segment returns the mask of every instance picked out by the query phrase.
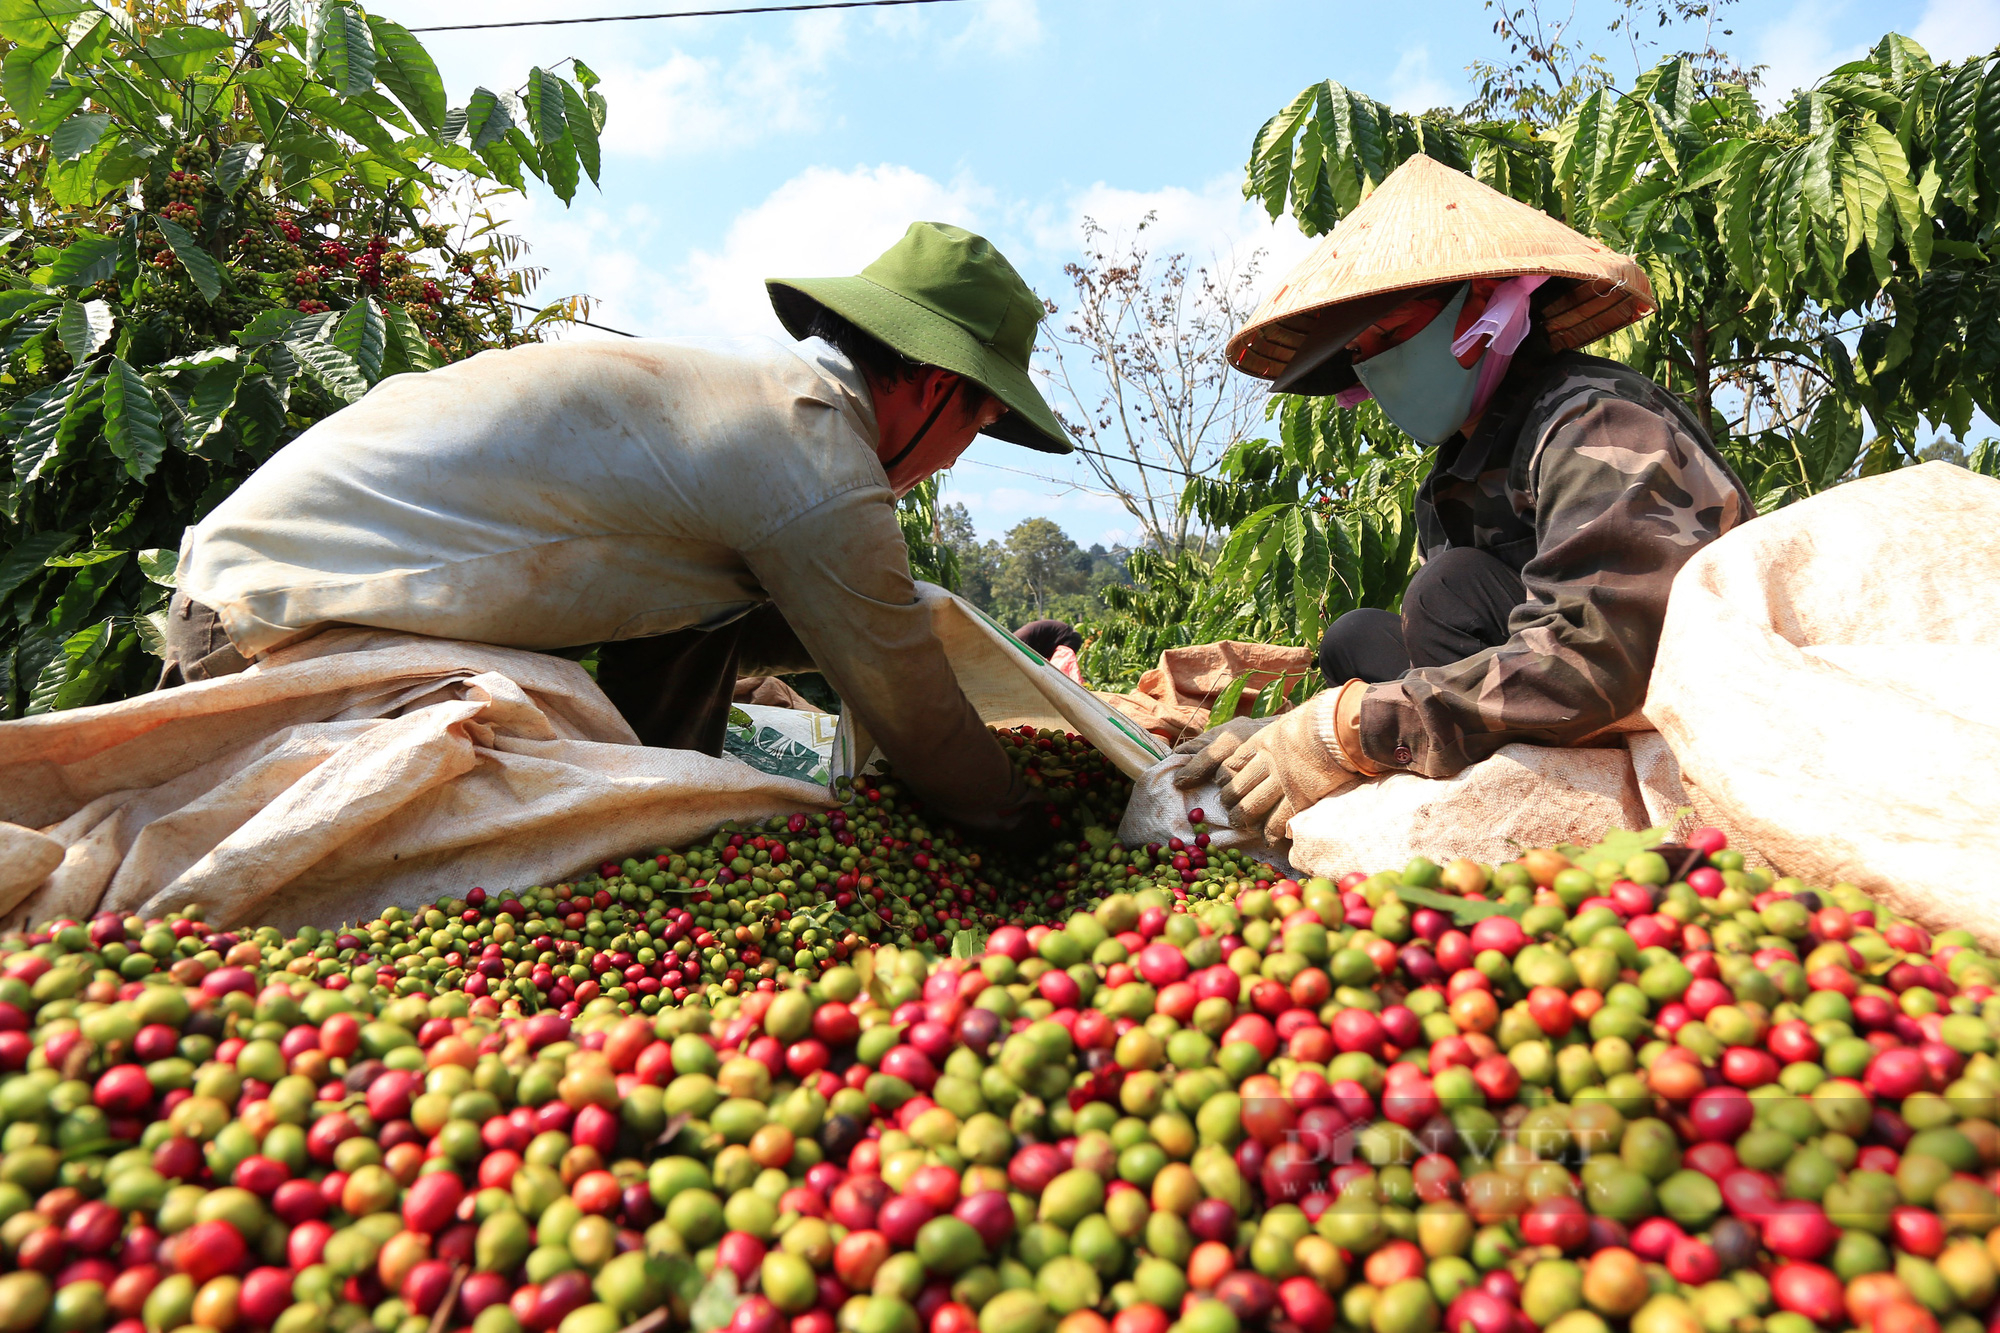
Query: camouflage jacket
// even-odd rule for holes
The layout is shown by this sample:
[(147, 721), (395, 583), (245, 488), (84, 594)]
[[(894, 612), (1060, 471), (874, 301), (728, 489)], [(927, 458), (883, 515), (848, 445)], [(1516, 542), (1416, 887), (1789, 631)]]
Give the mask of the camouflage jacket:
[(1367, 690), (1357, 722), (1363, 751), (1377, 765), (1437, 777), (1449, 776), (1511, 742), (1558, 746), (1574, 744), (1634, 711), (1643, 701), (1674, 575), (1697, 550), (1755, 514), (1750, 497), (1689, 410), (1675, 396), (1626, 366), (1571, 352), (1554, 358), (1491, 411), (1471, 438), (1447, 441), (1419, 490), (1415, 507), (1421, 553), (1426, 559), (1452, 546), (1485, 549), (1520, 572), (1527, 598), (1510, 616), (1508, 641), (1453, 664), (1420, 669)]

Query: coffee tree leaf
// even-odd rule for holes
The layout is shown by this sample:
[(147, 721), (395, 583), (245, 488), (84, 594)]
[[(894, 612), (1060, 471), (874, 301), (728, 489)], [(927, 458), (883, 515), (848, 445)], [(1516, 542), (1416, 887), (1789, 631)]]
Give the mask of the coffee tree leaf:
[(216, 260), (199, 244), (191, 233), (166, 218), (155, 216), (153, 221), (167, 241), (173, 252), (205, 300), (212, 303), (222, 291), (222, 271)]
[(57, 335), (74, 363), (80, 364), (97, 353), (111, 335), (115, 319), (107, 303), (99, 299), (86, 302), (66, 302), (57, 317)]
[(78, 539), (72, 533), (58, 531), (42, 531), (29, 534), (0, 556), (0, 603), (4, 601), (29, 579), (37, 575), (51, 558), (57, 557)]
[(118, 256), (119, 241), (114, 237), (86, 233), (57, 255), (51, 266), (47, 285), (53, 287), (73, 287), (90, 285), (113, 275)]
[(138, 552), (137, 566), (150, 582), (170, 589), (176, 587), (178, 554), (175, 550), (163, 548), (151, 548)]
[(371, 14), (366, 21), (374, 39), (376, 58), (375, 74), (392, 95), (427, 132), (449, 139), (457, 136), (445, 133), (448, 114), (446, 92), (436, 65), (417, 38), (401, 25)]
[(382, 311), (371, 297), (364, 296), (352, 304), (337, 322), (331, 341), (333, 346), (346, 353), (354, 362), (362, 378), (371, 385), (381, 376), (386, 340), (386, 327)]
[(375, 43), (369, 25), (358, 9), (344, 0), (332, 0), (321, 12), (319, 24), (319, 51), (316, 66), (333, 89), (344, 97), (352, 97), (373, 89), (376, 63)]
[(113, 356), (104, 377), (105, 429), (106, 439), (112, 453), (124, 461), (126, 472), (136, 480), (144, 481), (158, 464), (166, 446), (158, 404), (143, 376), (121, 358)]
[(102, 113), (82, 113), (69, 118), (56, 128), (49, 141), (49, 149), (52, 159), (61, 162), (73, 161), (82, 157), (96, 146), (112, 123), (112, 117)]
[(284, 346), (312, 378), (330, 393), (346, 402), (358, 401), (365, 393), (369, 385), (353, 358), (339, 348), (329, 344), (288, 341)]

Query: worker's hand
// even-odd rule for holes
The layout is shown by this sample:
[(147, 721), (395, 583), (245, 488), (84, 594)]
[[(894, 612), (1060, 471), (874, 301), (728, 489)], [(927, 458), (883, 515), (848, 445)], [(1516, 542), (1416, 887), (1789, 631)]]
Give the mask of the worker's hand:
[(1290, 819), (1322, 800), (1357, 786), (1362, 776), (1348, 766), (1335, 740), (1334, 721), (1340, 691), (1327, 691), (1277, 720), (1236, 747), (1221, 763), (1230, 776), (1221, 797), (1233, 827), (1248, 831), (1262, 830), (1268, 843), (1277, 844), (1289, 838)]
[(1192, 756), (1174, 776), (1174, 786), (1186, 791), (1228, 779), (1223, 766), (1247, 741), (1272, 724), (1275, 719), (1233, 719), (1175, 746), (1172, 753)]

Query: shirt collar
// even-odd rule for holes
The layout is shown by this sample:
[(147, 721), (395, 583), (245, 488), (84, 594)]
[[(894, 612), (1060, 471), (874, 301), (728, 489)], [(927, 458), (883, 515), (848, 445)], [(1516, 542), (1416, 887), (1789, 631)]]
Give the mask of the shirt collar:
[(872, 450), (879, 446), (878, 426), (872, 395), (860, 370), (838, 349), (825, 340), (815, 337), (798, 342), (795, 351), (826, 380), (839, 390), (856, 422), (857, 428)]

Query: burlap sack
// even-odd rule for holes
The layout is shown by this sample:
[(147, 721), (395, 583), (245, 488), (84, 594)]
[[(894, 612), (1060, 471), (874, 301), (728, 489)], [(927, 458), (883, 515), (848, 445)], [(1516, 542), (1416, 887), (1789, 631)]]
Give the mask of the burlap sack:
[(1292, 864), (1330, 878), (1352, 871), (1397, 870), (1419, 854), (1440, 862), (1461, 856), (1484, 862), (1508, 860), (1533, 847), (1595, 843), (1609, 830), (1672, 826), (1686, 801), (1670, 754), (1656, 733), (1643, 732), (1602, 747), (1565, 749), (1512, 744), (1449, 779), (1435, 780), (1411, 774), (1392, 774), (1323, 801), (1292, 820)]
[(1645, 710), (1677, 756), (1694, 809), (1782, 871), (1814, 883), (1850, 882), (1931, 928), (1968, 928), (1989, 949), (2000, 948), (2000, 920), (1991, 879), (2000, 853), (2000, 627), (2000, 482), (1942, 462), (1845, 484), (1741, 527), (1697, 555), (1677, 577)]
[(1210, 713), (1219, 696), (1238, 678), (1253, 672), (1236, 708), (1238, 717), (1249, 711), (1262, 690), (1274, 684), (1288, 694), (1315, 667), (1312, 649), (1248, 642), (1228, 641), (1165, 650), (1156, 666), (1143, 674), (1134, 690), (1121, 693), (1101, 693), (1097, 696), (1142, 728), (1173, 743), (1198, 735), (1210, 725)]

